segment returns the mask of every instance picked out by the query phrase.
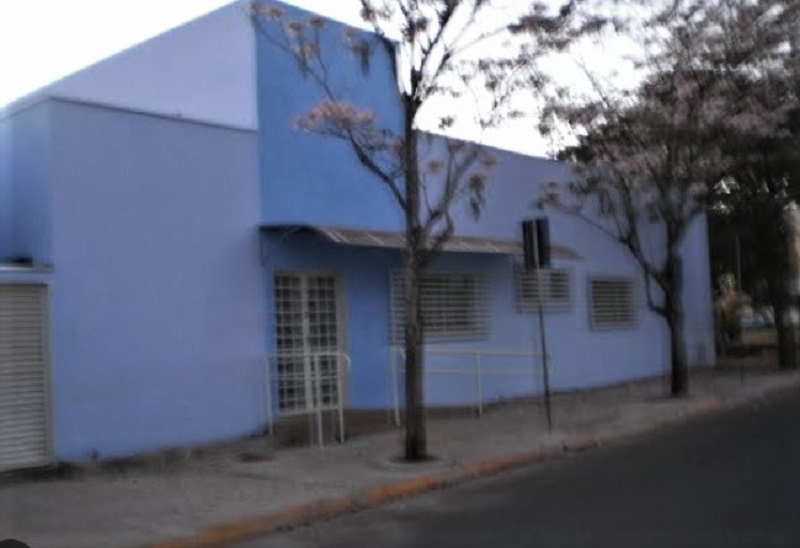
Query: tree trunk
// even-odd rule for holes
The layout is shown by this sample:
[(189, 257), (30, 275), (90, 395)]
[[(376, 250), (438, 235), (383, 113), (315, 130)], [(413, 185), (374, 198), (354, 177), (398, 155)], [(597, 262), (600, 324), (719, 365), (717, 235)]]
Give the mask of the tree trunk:
[(670, 390), (673, 397), (685, 396), (688, 392), (688, 373), (683, 332), (684, 323), (682, 314), (673, 314), (666, 319), (670, 333), (670, 358), (671, 362), (670, 377)]
[(413, 97), (406, 97), (405, 118), (405, 209), (406, 237), (404, 297), (405, 313), (405, 352), (406, 424), (404, 457), (406, 461), (418, 461), (427, 459), (427, 436), (424, 412), (424, 397), (423, 386), (424, 374), (422, 348), (423, 342), (423, 328), (419, 288), (422, 269), (421, 258), (426, 245), (420, 224), (420, 184), (417, 152), (417, 135), (413, 125), (416, 111)]
[(670, 253), (668, 260), (668, 289), (665, 296), (666, 310), (665, 318), (670, 332), (670, 382), (671, 395), (676, 398), (688, 394), (688, 372), (686, 358), (684, 335), (684, 317), (682, 300), (683, 280), (682, 260), (677, 253)]
[(406, 392), (405, 419), (406, 426), (404, 459), (408, 461), (419, 461), (427, 458), (427, 438), (424, 408), (422, 339), (422, 324), (419, 288), (421, 270), (415, 253), (409, 244), (406, 257), (404, 295), (406, 320), (405, 329), (405, 388)]
[(794, 326), (786, 322), (786, 317), (789, 307), (789, 296), (783, 276), (776, 276), (770, 279), (769, 285), (770, 299), (773, 310), (777, 336), (778, 356), (778, 365), (780, 369), (793, 369), (797, 367), (797, 360), (796, 343), (794, 330)]

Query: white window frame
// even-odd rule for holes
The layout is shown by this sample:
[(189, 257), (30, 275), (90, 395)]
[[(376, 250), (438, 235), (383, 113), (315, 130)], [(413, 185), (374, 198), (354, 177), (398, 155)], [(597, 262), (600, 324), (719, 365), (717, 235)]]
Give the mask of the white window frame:
[[(638, 319), (638, 311), (636, 291), (636, 285), (633, 278), (621, 276), (591, 275), (587, 279), (588, 289), (588, 302), (590, 325), (593, 330), (619, 330), (630, 329), (636, 326)], [(597, 295), (599, 288), (596, 284), (616, 284), (615, 294)]]
[[(432, 271), (423, 273), (420, 289), (425, 340), (434, 342), (445, 341), (466, 341), (485, 339), (489, 334), (489, 323), (490, 311), (488, 295), (489, 285), (486, 275), (465, 271)], [(404, 299), (404, 275), (402, 271), (397, 270), (390, 273), (390, 337), (393, 344), (402, 344), (404, 337), (405, 314)]]
[[(571, 310), (573, 305), (572, 273), (569, 269), (561, 268), (547, 268), (541, 270), (540, 276), (544, 291), (543, 310), (547, 312), (562, 312)], [(523, 312), (534, 312), (538, 311), (539, 292), (538, 276), (536, 271), (526, 271), (522, 265), (514, 265), (514, 280), (515, 300), (518, 311)]]

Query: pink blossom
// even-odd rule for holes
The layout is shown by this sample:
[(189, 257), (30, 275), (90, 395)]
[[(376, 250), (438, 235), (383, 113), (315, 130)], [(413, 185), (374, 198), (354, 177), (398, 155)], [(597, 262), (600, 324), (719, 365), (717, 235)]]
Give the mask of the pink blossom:
[(405, 143), (401, 140), (396, 140), (392, 145), (392, 149), (394, 153), (397, 157), (402, 157), (405, 153)]
[(377, 20), (377, 14), (374, 8), (370, 6), (363, 6), (360, 12), (361, 19), (366, 22), (373, 23)]
[(375, 120), (375, 114), (372, 110), (366, 109), (358, 112), (357, 119), (359, 123), (364, 124), (372, 124)]
[(694, 182), (688, 187), (688, 192), (691, 197), (695, 199), (700, 199), (704, 197), (708, 194), (708, 187), (706, 183), (702, 182)]
[(474, 173), (469, 176), (468, 182), (468, 186), (471, 192), (473, 193), (482, 191), (485, 186), (486, 180), (486, 175), (482, 173)]
[(489, 154), (483, 154), (480, 159), (481, 163), (485, 168), (490, 169), (496, 166), (499, 160), (493, 155)]
[(307, 113), (296, 120), (296, 127), (308, 131), (351, 131), (357, 128), (363, 129), (374, 123), (375, 113), (368, 109), (360, 109), (350, 103), (326, 100), (311, 108)]
[(554, 181), (550, 181), (544, 185), (542, 191), (542, 196), (545, 201), (550, 202), (558, 201), (561, 195), (561, 186), (558, 182)]
[(326, 22), (324, 18), (318, 15), (312, 15), (309, 19), (309, 25), (316, 28), (322, 28), (325, 24)]
[(431, 160), (428, 164), (428, 171), (432, 174), (436, 174), (440, 172), (444, 165), (443, 161), (439, 160)]
[(440, 118), (439, 123), (439, 128), (443, 130), (446, 129), (451, 128), (454, 123), (454, 117), (450, 116), (445, 116)]
[(653, 186), (649, 186), (643, 190), (641, 194), (644, 205), (654, 205), (658, 200), (658, 192)]
[(287, 24), (287, 28), (289, 32), (296, 35), (302, 33), (304, 26), (301, 22), (297, 21), (291, 21)]
[(267, 17), (274, 20), (280, 19), (283, 16), (284, 12), (283, 8), (273, 4), (262, 8), (262, 13)]

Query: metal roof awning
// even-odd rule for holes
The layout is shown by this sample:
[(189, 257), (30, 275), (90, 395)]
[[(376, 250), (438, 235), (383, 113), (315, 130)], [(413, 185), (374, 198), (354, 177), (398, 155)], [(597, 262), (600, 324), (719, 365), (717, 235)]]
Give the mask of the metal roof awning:
[[(405, 245), (405, 235), (401, 232), (371, 230), (315, 225), (291, 224), (261, 225), (260, 230), (264, 233), (290, 234), (296, 232), (310, 232), (318, 235), (335, 244), (380, 248), (403, 249)], [(450, 252), (516, 255), (522, 255), (522, 241), (483, 237), (463, 236), (454, 235), (444, 244), (443, 251)], [(551, 254), (553, 258), (574, 260), (581, 258), (575, 251), (563, 245), (551, 244)]]

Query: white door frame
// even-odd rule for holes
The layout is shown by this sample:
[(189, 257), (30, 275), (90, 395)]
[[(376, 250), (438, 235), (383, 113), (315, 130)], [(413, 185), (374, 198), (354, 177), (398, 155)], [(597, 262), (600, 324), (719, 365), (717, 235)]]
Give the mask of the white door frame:
[[(333, 279), (334, 300), (336, 329), (335, 337), (336, 347), (333, 351), (346, 356), (346, 322), (344, 286), (343, 276), (335, 271), (319, 270), (293, 269), (281, 269), (273, 271), (273, 286), (275, 333), (276, 354), (280, 356), (278, 327), (279, 317), (277, 289), (279, 277), (293, 277), (300, 280), (300, 295), (302, 310), (302, 353), (304, 357), (303, 369), (305, 373), (304, 400), (305, 404), (302, 410), (298, 408), (281, 409), (280, 391), (278, 395), (278, 408), (280, 413), (285, 415), (290, 414), (294, 411), (305, 413), (313, 408), (314, 392), (309, 373), (311, 369), (311, 354), (312, 350), (310, 341), (311, 331), (308, 306), (309, 300), (309, 293), (308, 280), (316, 276)], [(337, 359), (342, 375), (342, 401), (339, 405), (345, 405), (349, 398), (349, 376), (342, 373), (345, 365), (341, 359)]]

